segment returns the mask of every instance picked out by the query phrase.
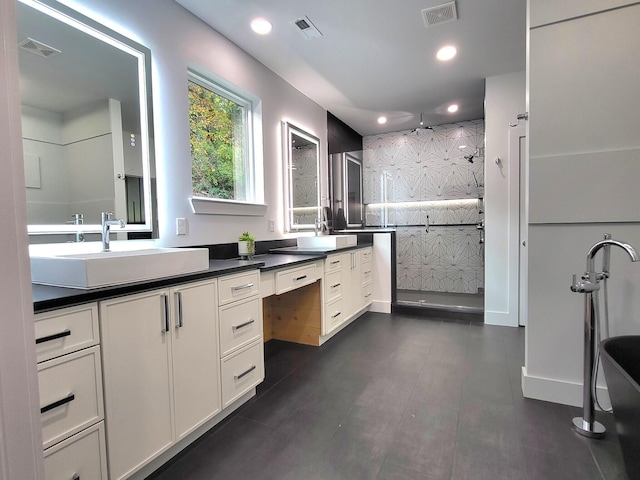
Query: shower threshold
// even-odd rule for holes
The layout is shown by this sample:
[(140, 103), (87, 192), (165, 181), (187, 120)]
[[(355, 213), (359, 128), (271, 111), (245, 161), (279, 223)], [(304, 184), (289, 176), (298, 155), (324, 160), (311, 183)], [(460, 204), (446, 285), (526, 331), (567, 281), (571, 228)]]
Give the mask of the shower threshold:
[(399, 289), (397, 293), (397, 304), (404, 306), (416, 308), (424, 308), (459, 313), (484, 314), (484, 294), (472, 294), (441, 292), (435, 292), (408, 290), (401, 290)]

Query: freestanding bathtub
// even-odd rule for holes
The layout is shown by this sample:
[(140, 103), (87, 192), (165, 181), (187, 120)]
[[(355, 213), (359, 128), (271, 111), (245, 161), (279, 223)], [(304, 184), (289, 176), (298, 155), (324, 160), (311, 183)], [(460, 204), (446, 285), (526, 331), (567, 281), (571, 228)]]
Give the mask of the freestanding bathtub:
[(630, 479), (640, 479), (640, 335), (622, 336), (608, 338), (601, 343), (601, 353), (605, 376), (612, 405), (617, 431), (620, 441), (627, 474)]

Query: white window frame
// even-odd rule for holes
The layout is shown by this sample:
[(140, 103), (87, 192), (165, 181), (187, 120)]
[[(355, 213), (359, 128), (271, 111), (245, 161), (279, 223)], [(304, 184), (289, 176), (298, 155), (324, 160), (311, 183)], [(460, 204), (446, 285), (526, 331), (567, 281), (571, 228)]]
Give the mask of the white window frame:
[(188, 72), (188, 80), (195, 83), (244, 107), (244, 114), (245, 130), (244, 134), (245, 152), (245, 200), (232, 200), (193, 196), (189, 199), (194, 213), (203, 214), (265, 216), (267, 207), (264, 203), (264, 184), (263, 167), (261, 99), (210, 73), (203, 73), (190, 68)]

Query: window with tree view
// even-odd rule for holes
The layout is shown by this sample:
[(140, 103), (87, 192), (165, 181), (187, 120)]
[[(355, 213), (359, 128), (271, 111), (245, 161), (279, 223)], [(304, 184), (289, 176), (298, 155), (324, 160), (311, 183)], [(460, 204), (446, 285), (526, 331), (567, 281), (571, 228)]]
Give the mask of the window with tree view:
[(188, 84), (190, 108), (190, 137), (192, 168), (192, 187), (194, 196), (215, 199), (246, 201), (251, 199), (251, 145), (249, 141), (251, 102), (244, 99), (216, 85), (191, 75)]

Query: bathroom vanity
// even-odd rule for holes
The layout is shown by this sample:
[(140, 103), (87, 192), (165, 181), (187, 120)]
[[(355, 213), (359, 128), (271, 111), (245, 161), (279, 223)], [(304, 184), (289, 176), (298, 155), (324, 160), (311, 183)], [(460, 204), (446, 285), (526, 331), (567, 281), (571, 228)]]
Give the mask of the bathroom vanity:
[(209, 268), (204, 271), (120, 285), (85, 290), (37, 285), (33, 286), (46, 477), (106, 479), (144, 478), (256, 394), (254, 389), (264, 378), (264, 342), (272, 338), (320, 346), (365, 311), (371, 302), (373, 279), (371, 245), (357, 245), (336, 251), (305, 251), (298, 249), (257, 256), (254, 260), (209, 260)]

